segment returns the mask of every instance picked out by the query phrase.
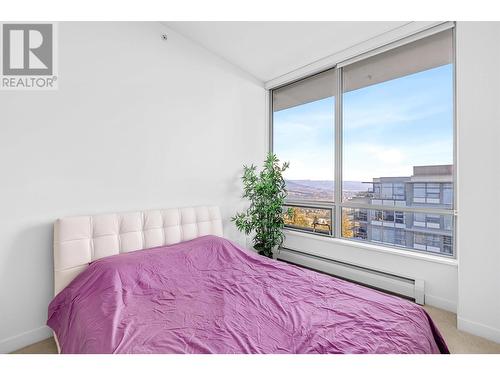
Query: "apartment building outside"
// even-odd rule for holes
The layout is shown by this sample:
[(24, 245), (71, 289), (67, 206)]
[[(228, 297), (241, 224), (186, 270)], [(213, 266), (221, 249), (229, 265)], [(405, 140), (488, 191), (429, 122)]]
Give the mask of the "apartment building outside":
[[(372, 179), (373, 189), (369, 194), (352, 197), (351, 202), (367, 203), (379, 206), (388, 206), (387, 210), (357, 208), (346, 210), (346, 218), (351, 227), (346, 229), (345, 236), (355, 239), (397, 246), (446, 255), (453, 255), (453, 215), (447, 215), (422, 212), (426, 208), (430, 210), (437, 209), (453, 209), (453, 165), (434, 165), (432, 166), (413, 166), (413, 175), (408, 177), (381, 177)], [(397, 207), (416, 208), (420, 212), (399, 211)]]

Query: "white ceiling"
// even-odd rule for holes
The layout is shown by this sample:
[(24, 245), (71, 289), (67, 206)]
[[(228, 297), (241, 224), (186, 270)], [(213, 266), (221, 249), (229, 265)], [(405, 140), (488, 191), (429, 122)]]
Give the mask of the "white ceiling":
[(330, 22), (164, 22), (164, 24), (190, 39), (198, 43), (249, 73), (261, 81), (266, 82), (364, 41), (405, 25), (409, 22), (347, 22), (334, 21)]

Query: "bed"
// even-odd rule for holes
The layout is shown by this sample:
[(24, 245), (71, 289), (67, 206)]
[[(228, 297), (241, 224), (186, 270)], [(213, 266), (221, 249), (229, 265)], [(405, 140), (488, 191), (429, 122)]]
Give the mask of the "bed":
[(447, 346), (438, 330), (423, 308), (412, 302), (339, 279), (279, 261), (262, 257), (223, 238), (221, 216), (218, 207), (195, 207), (119, 214), (74, 217), (57, 220), (54, 232), (54, 276), (56, 297), (49, 304), (47, 325), (54, 331), (60, 353), (447, 353)]

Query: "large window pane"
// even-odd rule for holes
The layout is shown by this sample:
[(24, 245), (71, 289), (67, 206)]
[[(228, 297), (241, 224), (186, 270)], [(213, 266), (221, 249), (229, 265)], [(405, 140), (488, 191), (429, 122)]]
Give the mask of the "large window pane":
[[(343, 199), (345, 203), (358, 203), (366, 205), (411, 207), (439, 209), (449, 209), (453, 207), (453, 86), (452, 41), (451, 30), (430, 37), (355, 63), (343, 68), (343, 164), (342, 175), (344, 179), (343, 185), (365, 182), (365, 187)], [(344, 237), (364, 240), (448, 255), (452, 253), (452, 216), (418, 212), (407, 212), (371, 210), (367, 209), (366, 236), (356, 237), (354, 231), (343, 231)], [(354, 228), (358, 226), (354, 219), (352, 223), (342, 222)]]
[[(343, 184), (366, 183), (356, 192), (343, 200), (368, 204), (387, 204), (391, 201), (399, 201), (398, 205), (449, 205), (453, 178), (453, 76), (451, 31), (447, 31), (343, 67)], [(444, 197), (445, 185), (447, 190)]]
[(290, 162), (290, 167), (284, 175), (287, 185), (289, 200), (296, 201), (306, 200), (311, 201), (334, 201), (334, 135), (335, 113), (336, 72), (331, 70), (273, 91), (273, 150), (281, 160)]

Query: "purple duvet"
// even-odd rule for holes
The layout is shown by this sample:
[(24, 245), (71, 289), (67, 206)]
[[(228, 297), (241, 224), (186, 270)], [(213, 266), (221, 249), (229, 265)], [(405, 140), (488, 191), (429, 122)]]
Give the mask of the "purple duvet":
[(215, 236), (207, 236), (175, 245), (133, 252), (104, 258), (94, 262), (53, 299), (49, 306), (48, 324), (56, 333), (63, 353), (449, 353), (446, 345), (432, 321), (423, 309), (414, 303), (345, 281), (260, 256), (242, 249), (229, 241)]

